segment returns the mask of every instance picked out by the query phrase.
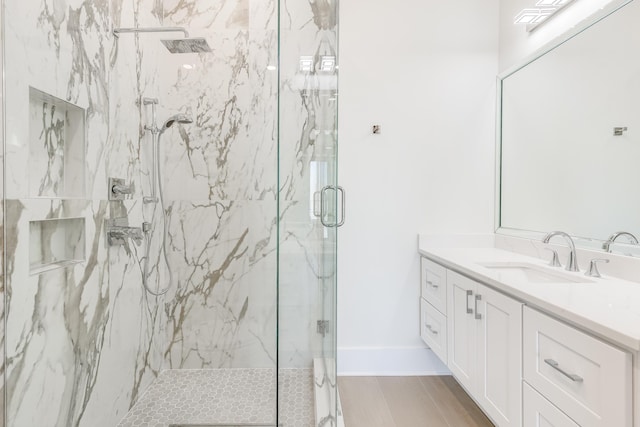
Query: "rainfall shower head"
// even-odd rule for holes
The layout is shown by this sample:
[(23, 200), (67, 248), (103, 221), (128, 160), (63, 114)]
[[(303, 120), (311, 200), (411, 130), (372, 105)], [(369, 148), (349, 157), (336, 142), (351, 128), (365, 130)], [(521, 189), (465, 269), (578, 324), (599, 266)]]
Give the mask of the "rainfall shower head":
[(162, 127), (161, 132), (163, 132), (167, 129), (169, 128), (177, 122), (177, 123), (184, 124), (188, 124), (193, 122), (192, 118), (185, 114), (178, 114), (173, 116), (166, 120)]
[(115, 28), (113, 31), (114, 36), (118, 39), (121, 33), (150, 33), (173, 32), (182, 32), (185, 38), (181, 39), (160, 40), (171, 53), (194, 53), (211, 52), (211, 49), (204, 38), (189, 38), (189, 32), (183, 27), (151, 27), (147, 28)]
[(180, 53), (195, 53), (212, 52), (205, 38), (184, 38), (183, 39), (179, 39), (161, 40), (161, 41), (171, 54)]

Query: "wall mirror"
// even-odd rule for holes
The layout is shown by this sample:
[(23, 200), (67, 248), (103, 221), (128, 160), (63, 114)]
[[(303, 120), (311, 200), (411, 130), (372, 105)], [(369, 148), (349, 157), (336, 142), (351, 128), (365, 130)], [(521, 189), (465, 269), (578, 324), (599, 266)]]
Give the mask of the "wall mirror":
[[(498, 150), (497, 232), (514, 235), (541, 236), (550, 230), (563, 230), (576, 237), (576, 244), (599, 249), (612, 233), (623, 230), (640, 237), (640, 54), (640, 30), (637, 23), (640, 18), (640, 1), (630, 1), (607, 15), (594, 20), (580, 32), (575, 32), (524, 65), (499, 77)], [(612, 245), (612, 251), (629, 242), (621, 237), (621, 245)]]

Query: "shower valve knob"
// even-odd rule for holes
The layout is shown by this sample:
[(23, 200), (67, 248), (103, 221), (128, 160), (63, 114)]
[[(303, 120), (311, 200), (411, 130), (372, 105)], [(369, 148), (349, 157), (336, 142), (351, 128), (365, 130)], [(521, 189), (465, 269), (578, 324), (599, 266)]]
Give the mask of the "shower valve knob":
[(133, 183), (126, 185), (125, 180), (117, 178), (109, 178), (108, 187), (109, 197), (107, 198), (111, 201), (118, 200), (125, 200), (126, 195), (131, 195), (135, 192), (135, 187)]

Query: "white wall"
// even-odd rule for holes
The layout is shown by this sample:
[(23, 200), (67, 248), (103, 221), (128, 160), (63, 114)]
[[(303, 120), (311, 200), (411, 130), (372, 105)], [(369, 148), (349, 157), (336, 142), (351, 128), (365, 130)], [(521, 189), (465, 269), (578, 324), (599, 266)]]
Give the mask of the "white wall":
[[(432, 0), (374, 0), (366, 2), (342, 1), (340, 12), (340, 104), (339, 181), (347, 192), (347, 219), (339, 233), (338, 324), (339, 370), (343, 373), (366, 373), (389, 374), (439, 372), (445, 367), (432, 362), (419, 336), (419, 258), (417, 252), (417, 233), (492, 232), (493, 226), (495, 76), (498, 71), (498, 0), (445, 2)], [(381, 125), (381, 135), (371, 135), (372, 124)]]

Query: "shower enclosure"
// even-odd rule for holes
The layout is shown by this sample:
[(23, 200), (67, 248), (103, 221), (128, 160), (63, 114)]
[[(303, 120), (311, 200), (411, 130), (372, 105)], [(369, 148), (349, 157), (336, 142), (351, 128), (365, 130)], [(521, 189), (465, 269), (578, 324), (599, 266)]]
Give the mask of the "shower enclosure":
[(337, 185), (338, 3), (334, 0), (44, 0), (38, 3), (2, 0), (3, 133), (2, 202), (3, 392), (1, 424), (10, 427), (248, 425), (339, 426), (335, 357), (337, 228), (344, 222), (344, 192)]

